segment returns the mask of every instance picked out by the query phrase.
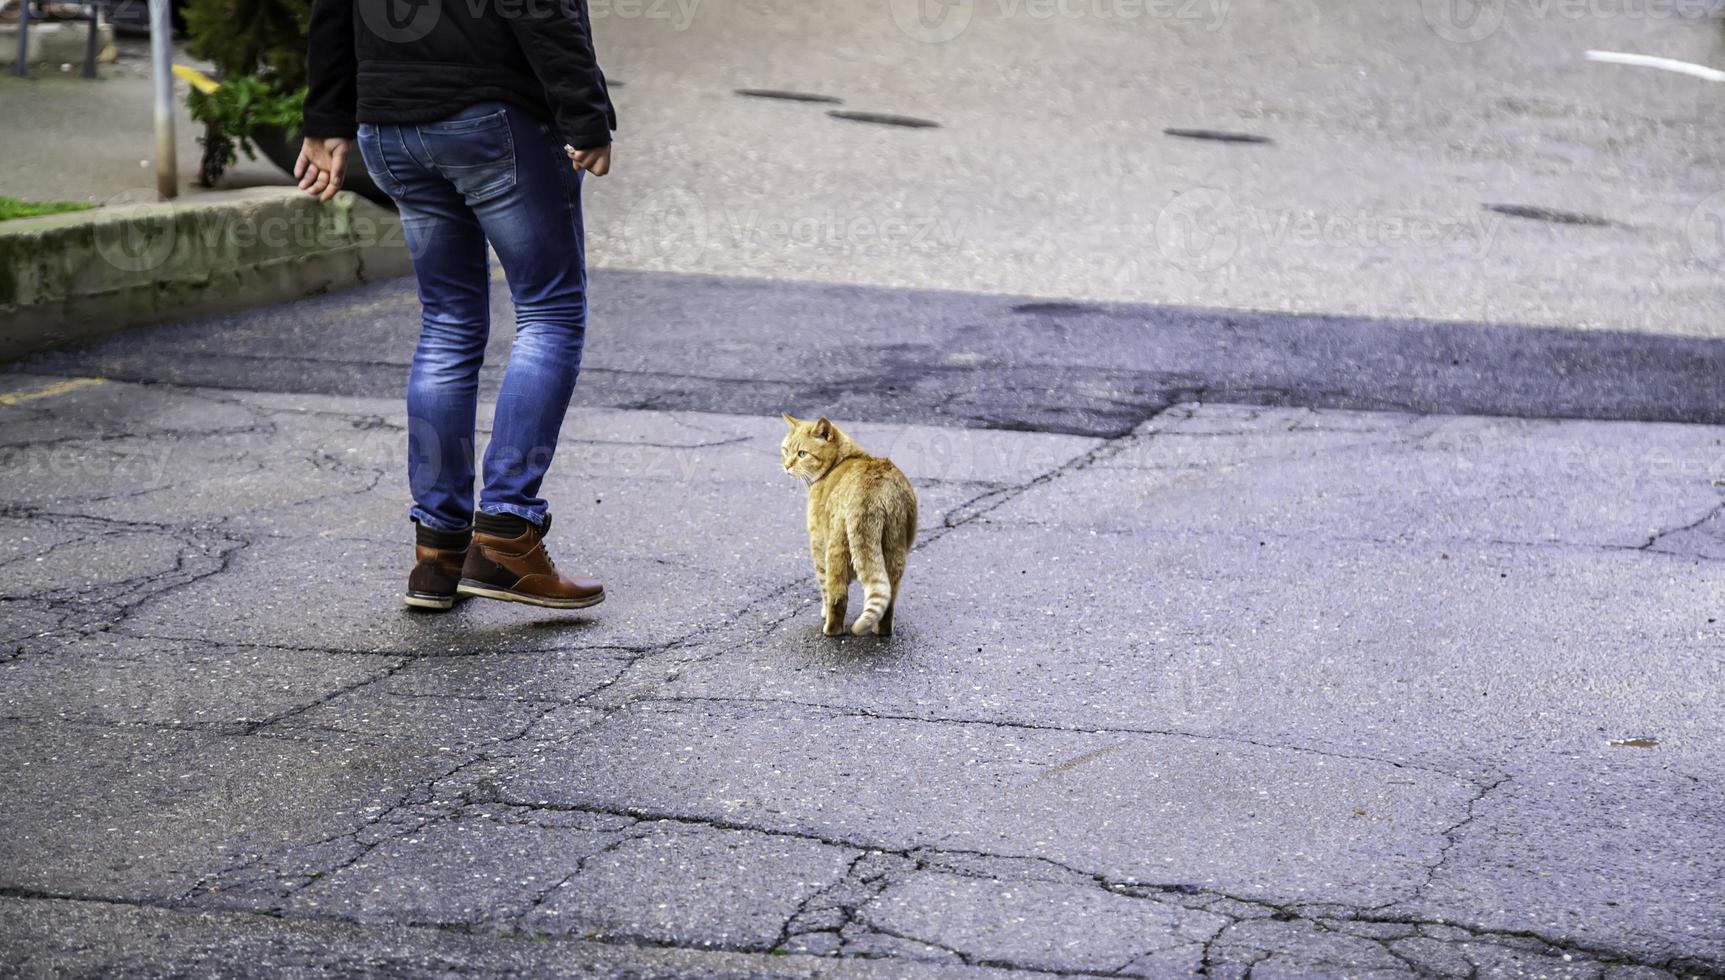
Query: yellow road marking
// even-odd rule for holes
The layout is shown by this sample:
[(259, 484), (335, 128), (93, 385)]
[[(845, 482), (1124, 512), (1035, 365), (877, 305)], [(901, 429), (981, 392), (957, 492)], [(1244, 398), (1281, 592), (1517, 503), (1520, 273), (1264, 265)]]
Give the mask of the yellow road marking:
[(0, 394), (0, 406), (13, 406), (26, 402), (60, 395), (83, 388), (101, 384), (104, 380), (100, 378), (73, 378), (44, 386), (36, 389), (20, 392)]
[(219, 84), (208, 76), (194, 68), (180, 64), (174, 64), (171, 69), (172, 74), (184, 81), (205, 94), (209, 94), (219, 89)]

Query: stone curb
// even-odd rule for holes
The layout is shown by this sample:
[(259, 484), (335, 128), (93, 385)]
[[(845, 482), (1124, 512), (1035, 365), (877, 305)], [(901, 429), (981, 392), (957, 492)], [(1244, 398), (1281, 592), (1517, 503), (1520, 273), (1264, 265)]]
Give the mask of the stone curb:
[(210, 193), (169, 203), (113, 204), (87, 211), (0, 222), (0, 361), (152, 322), (279, 302), (354, 284), (409, 274), (411, 263), (397, 215), (347, 192), (321, 204), (294, 188), (272, 187)]

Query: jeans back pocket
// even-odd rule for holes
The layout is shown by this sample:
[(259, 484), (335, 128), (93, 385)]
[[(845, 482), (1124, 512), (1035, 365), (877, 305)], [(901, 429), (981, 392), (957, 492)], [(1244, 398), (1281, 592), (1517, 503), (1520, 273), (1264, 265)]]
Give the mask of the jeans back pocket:
[(417, 127), (423, 149), (431, 165), (457, 188), (469, 204), (477, 204), (506, 192), (515, 186), (517, 179), (515, 151), (512, 132), (506, 109), (500, 108), (494, 112), (424, 124)]
[(358, 127), (357, 142), (360, 154), (366, 170), (375, 185), (393, 199), (398, 200), (404, 195), (405, 187), (395, 176), (387, 161), (382, 141), (383, 134), (377, 125), (362, 122)]

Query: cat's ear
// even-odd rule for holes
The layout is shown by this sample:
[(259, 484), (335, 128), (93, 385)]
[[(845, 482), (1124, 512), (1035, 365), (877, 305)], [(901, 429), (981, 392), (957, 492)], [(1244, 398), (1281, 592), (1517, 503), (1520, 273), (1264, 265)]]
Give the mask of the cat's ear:
[(787, 413), (781, 413), (788, 426), (794, 429), (802, 421)]
[(833, 435), (833, 425), (826, 417), (821, 416), (814, 425), (813, 434), (816, 438), (823, 440), (830, 440)]

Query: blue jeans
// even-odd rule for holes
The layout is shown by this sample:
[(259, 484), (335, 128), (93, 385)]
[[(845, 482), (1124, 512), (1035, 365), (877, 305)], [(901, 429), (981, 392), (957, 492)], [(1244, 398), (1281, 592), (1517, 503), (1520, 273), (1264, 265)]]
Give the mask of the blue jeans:
[(516, 335), (498, 396), (479, 500), (480, 512), (515, 515), (542, 526), (549, 505), (538, 496), (578, 375), (587, 320), (580, 182), (552, 129), (517, 107), (481, 102), (440, 121), (418, 124), (361, 124), (358, 149), (373, 180), (397, 202), (418, 283), (423, 321), (408, 386), (408, 466), (413, 520), (441, 531), (466, 529), (474, 518), (474, 456), (478, 377), (491, 325), (487, 241), (495, 251), (508, 281), (516, 318)]

